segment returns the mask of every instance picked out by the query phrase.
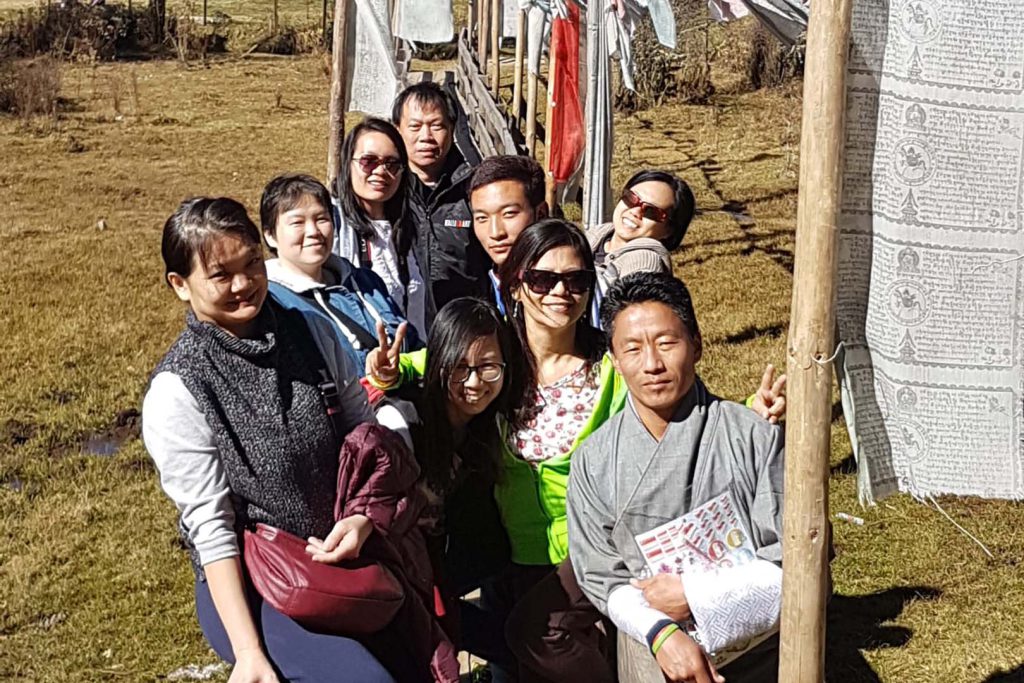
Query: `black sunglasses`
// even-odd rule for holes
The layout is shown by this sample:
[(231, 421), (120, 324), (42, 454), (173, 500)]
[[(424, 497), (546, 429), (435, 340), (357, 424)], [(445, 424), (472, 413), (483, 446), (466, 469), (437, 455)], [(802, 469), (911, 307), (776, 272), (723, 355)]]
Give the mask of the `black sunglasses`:
[(386, 172), (394, 176), (398, 174), (402, 169), (403, 165), (401, 160), (393, 157), (385, 158), (374, 155), (367, 154), (353, 159), (359, 166), (362, 171), (367, 175), (371, 174), (379, 167), (383, 166)]
[(567, 291), (575, 295), (579, 295), (589, 292), (595, 281), (595, 272), (590, 270), (579, 270), (564, 272), (534, 269), (529, 269), (522, 272), (522, 281), (534, 294), (547, 294), (556, 287), (559, 282), (563, 283)]

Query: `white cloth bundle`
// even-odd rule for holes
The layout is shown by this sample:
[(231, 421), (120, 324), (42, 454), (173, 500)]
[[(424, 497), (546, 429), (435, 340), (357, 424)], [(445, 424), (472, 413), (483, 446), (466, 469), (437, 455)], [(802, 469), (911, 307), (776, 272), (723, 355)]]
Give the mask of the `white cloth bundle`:
[(693, 572), (682, 577), (686, 594), (696, 627), (696, 639), (706, 651), (714, 655), (718, 664), (734, 659), (777, 630), (780, 616), (782, 592), (782, 569), (773, 563), (763, 560), (756, 560), (743, 565), (706, 572)]

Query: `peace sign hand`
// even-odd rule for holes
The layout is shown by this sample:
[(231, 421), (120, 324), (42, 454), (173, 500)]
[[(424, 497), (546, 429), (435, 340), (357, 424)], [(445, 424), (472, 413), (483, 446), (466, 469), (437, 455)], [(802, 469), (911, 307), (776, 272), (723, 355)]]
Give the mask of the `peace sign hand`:
[(377, 385), (381, 388), (387, 388), (392, 386), (397, 382), (399, 374), (399, 357), (408, 325), (408, 322), (402, 322), (396, 330), (393, 341), (389, 342), (386, 329), (382, 321), (377, 321), (376, 328), (379, 345), (367, 355), (365, 367), (366, 375)]
[(786, 407), (785, 385), (787, 377), (784, 373), (776, 379), (775, 374), (776, 370), (772, 364), (768, 364), (764, 372), (759, 389), (757, 391), (751, 408), (774, 425), (785, 415)]

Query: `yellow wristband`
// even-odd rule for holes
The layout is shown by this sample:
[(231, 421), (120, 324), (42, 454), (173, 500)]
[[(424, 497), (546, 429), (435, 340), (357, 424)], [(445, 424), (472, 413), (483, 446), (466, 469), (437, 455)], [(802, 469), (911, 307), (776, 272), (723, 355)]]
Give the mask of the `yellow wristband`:
[(671, 635), (680, 630), (679, 626), (674, 623), (668, 625), (661, 630), (655, 638), (651, 647), (652, 654), (656, 655), (665, 642)]
[(367, 374), (366, 379), (369, 384), (375, 388), (384, 391), (394, 388), (398, 382), (398, 378), (389, 383), (380, 382), (372, 374)]

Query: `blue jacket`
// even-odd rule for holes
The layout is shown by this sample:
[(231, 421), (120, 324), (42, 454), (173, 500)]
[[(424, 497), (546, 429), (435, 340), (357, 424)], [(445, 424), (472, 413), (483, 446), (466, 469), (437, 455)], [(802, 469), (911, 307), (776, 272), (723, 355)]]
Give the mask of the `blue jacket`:
[[(282, 307), (298, 311), (307, 317), (325, 318), (360, 373), (365, 366), (366, 355), (377, 345), (376, 320), (383, 320), (389, 337), (393, 337), (399, 324), (405, 321), (399, 308), (387, 293), (386, 286), (378, 275), (367, 269), (355, 267), (345, 259), (332, 254), (322, 268), (328, 281), (340, 284), (326, 285), (284, 269), (277, 258), (266, 262), (270, 294)], [(413, 351), (423, 346), (415, 328), (408, 325), (402, 351)], [(315, 336), (323, 327), (311, 328)]]

